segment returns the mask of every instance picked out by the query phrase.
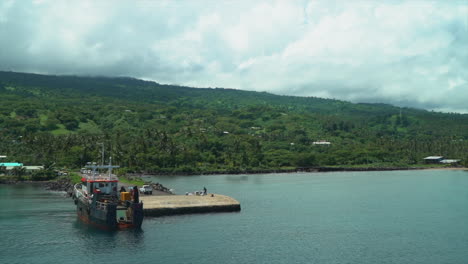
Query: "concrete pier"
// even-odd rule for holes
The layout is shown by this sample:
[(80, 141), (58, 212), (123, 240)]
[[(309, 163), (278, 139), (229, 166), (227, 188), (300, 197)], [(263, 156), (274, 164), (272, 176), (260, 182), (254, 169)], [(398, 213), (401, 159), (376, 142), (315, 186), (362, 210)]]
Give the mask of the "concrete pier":
[(241, 210), (240, 203), (234, 199), (225, 195), (213, 194), (213, 198), (210, 194), (202, 196), (194, 195), (164, 195), (166, 196), (141, 195), (140, 199), (144, 204), (144, 212), (145, 216), (163, 216), (183, 214), (218, 212), (235, 212)]

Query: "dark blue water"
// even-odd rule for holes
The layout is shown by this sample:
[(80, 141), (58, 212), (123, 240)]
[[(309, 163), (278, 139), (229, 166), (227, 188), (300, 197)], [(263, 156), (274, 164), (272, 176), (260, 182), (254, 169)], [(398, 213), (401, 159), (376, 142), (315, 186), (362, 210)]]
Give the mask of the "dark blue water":
[(249, 175), (231, 175), (176, 177), (158, 177), (152, 179), (175, 189), (177, 193), (199, 190), (206, 186), (209, 192), (226, 194), (240, 200), (242, 207), (242, 212), (177, 216), (158, 218), (146, 218), (141, 231), (105, 232), (89, 228), (77, 221), (72, 200), (64, 198), (63, 194), (50, 192), (29, 185), (11, 186), (0, 186), (0, 263), (354, 263), (468, 263), (468, 171), (417, 171), (322, 173)]

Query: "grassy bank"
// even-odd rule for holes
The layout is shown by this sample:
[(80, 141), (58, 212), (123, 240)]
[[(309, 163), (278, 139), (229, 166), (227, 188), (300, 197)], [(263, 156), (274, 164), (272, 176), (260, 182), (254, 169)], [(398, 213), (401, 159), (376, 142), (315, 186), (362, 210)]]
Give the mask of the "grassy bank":
[(140, 186), (144, 184), (145, 184), (145, 180), (144, 182), (141, 178), (136, 177), (124, 176), (119, 176), (119, 182), (125, 185), (132, 186)]

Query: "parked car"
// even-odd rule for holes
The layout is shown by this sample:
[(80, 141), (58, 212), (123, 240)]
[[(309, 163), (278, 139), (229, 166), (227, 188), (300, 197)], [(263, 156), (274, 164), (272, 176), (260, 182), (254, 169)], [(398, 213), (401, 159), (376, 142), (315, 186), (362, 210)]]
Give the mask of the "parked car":
[(139, 192), (145, 194), (152, 194), (153, 189), (152, 188), (150, 185), (143, 185), (140, 189), (139, 187)]

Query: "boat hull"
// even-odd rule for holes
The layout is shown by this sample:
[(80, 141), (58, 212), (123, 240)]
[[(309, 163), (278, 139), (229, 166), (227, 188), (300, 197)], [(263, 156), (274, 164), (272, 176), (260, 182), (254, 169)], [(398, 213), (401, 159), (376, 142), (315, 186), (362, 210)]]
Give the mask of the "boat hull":
[(143, 220), (143, 203), (132, 203), (129, 205), (131, 214), (132, 221), (119, 221), (117, 218), (117, 204), (108, 204), (104, 206), (92, 206), (92, 204), (87, 204), (85, 200), (79, 199), (75, 199), (76, 207), (76, 212), (79, 219), (84, 223), (95, 227), (100, 229), (107, 230), (115, 230), (137, 228), (141, 228)]

